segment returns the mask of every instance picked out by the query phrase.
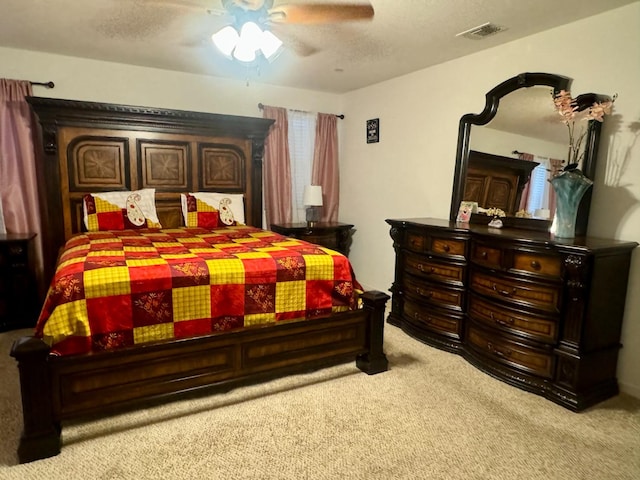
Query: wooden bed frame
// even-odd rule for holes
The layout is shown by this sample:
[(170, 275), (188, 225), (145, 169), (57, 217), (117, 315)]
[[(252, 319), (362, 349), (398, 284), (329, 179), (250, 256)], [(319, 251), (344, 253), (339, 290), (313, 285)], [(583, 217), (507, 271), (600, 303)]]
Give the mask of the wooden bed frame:
[[(31, 335), (15, 341), (11, 354), (18, 361), (24, 425), (17, 456), (22, 463), (52, 456), (60, 453), (62, 421), (85, 417), (206, 388), (228, 387), (336, 364), (355, 359), (357, 367), (370, 375), (387, 370), (388, 364), (383, 348), (384, 308), (389, 297), (382, 292), (372, 291), (362, 294), (362, 308), (309, 321), (296, 321), (198, 337), (145, 344), (119, 350), (68, 356), (53, 356), (47, 343)], [(70, 236), (82, 230), (81, 196), (90, 192), (155, 188), (158, 214), (163, 226), (170, 228), (182, 225), (179, 196), (180, 192), (209, 191), (245, 194), (246, 223), (262, 227), (262, 158), (265, 138), (273, 120), (171, 110), (31, 97), (29, 101), (39, 121), (38, 181), (42, 193), (44, 268), (47, 279), (52, 277), (58, 250)]]

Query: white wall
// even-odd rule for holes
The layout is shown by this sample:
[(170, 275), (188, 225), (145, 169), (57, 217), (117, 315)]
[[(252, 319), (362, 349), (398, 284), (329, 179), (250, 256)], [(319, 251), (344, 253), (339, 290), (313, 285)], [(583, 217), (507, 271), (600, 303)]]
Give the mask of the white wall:
[(262, 116), (257, 103), (325, 113), (341, 113), (343, 99), (338, 95), (306, 90), (279, 87), (241, 80), (237, 81), (192, 74), (35, 52), (0, 47), (0, 77), (37, 81), (54, 81), (55, 89), (34, 87), (34, 95), (38, 96), (187, 110), (249, 116)]
[[(547, 72), (560, 74), (573, 78), (572, 89), (574, 93), (619, 94), (614, 115), (606, 120), (603, 129), (589, 228), (589, 235), (640, 241), (640, 63), (638, 59), (640, 2), (482, 52), (436, 66), (347, 94), (344, 107), (346, 113), (342, 151), (341, 219), (357, 226), (351, 257), (361, 282), (386, 292), (393, 280), (394, 254), (385, 219), (415, 217), (448, 217), (455, 160), (458, 123), (462, 114), (482, 112), (486, 92), (504, 80), (523, 72)], [(640, 251), (636, 250), (633, 255), (618, 372), (621, 389), (640, 398)], [(365, 144), (365, 121), (372, 118), (380, 118), (380, 144)]]
[[(385, 219), (425, 216), (448, 218), (459, 120), (464, 113), (483, 111), (485, 93), (503, 80), (522, 72), (551, 72), (573, 77), (573, 92), (619, 93), (614, 116), (605, 122), (590, 220), (590, 235), (640, 241), (640, 139), (629, 128), (640, 123), (640, 63), (638, 59), (640, 2), (610, 12), (341, 96), (324, 93), (218, 79), (209, 77), (4, 48), (0, 48), (0, 77), (56, 82), (55, 90), (36, 89), (34, 95), (261, 117), (257, 102), (312, 111), (346, 114), (341, 123), (341, 220), (357, 225), (350, 257), (362, 284), (386, 292), (393, 280), (394, 254)], [(634, 252), (618, 373), (622, 389), (640, 398), (640, 253)], [(380, 143), (366, 145), (365, 120), (380, 117)]]
[(517, 158), (517, 154), (512, 153), (515, 145), (520, 152), (530, 153), (537, 156), (562, 159), (566, 157), (567, 153), (567, 148), (566, 144), (556, 143), (522, 135), (492, 129), (487, 126), (472, 128), (472, 138), (470, 142), (470, 149), (473, 150), (490, 153), (507, 157)]

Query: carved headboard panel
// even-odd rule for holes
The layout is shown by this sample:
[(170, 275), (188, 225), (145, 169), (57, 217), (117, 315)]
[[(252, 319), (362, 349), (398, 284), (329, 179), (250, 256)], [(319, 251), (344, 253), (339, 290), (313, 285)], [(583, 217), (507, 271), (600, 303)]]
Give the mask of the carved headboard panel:
[(82, 198), (88, 192), (156, 188), (156, 206), (162, 226), (170, 228), (183, 225), (179, 194), (198, 190), (245, 194), (245, 216), (248, 224), (258, 226), (262, 225), (262, 159), (265, 138), (273, 120), (109, 104), (31, 97), (28, 100), (40, 123), (42, 140), (37, 169), (43, 222), (43, 243), (46, 279), (50, 278), (59, 249), (70, 236), (82, 230)]

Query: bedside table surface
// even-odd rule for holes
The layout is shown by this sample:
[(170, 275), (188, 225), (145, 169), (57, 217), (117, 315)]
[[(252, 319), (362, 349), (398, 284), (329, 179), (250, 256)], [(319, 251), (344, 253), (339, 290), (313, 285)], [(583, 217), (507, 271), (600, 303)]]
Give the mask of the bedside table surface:
[[(316, 222), (313, 227), (309, 227), (306, 222), (300, 222), (296, 223), (287, 223), (273, 224), (270, 226), (278, 229), (290, 231), (305, 231), (310, 230), (319, 231), (338, 230), (349, 229), (354, 227), (354, 225), (337, 222)], [(275, 229), (272, 230), (276, 231)]]
[(295, 223), (273, 224), (269, 228), (275, 232), (286, 236), (304, 240), (338, 251), (348, 256), (350, 239), (354, 225), (337, 222), (317, 222), (312, 226), (308, 226), (306, 222)]
[(34, 233), (0, 233), (0, 242), (29, 241), (37, 235)]

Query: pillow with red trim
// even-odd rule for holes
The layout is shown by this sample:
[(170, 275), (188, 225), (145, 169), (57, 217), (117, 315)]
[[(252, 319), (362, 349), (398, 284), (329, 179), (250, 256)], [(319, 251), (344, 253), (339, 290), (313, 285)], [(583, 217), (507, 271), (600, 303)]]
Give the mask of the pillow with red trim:
[(242, 194), (225, 194), (206, 192), (197, 192), (195, 193), (181, 194), (181, 198), (182, 208), (185, 226), (190, 227), (213, 228), (240, 224), (244, 224), (244, 199)]
[(94, 193), (85, 195), (83, 199), (83, 218), (85, 226), (88, 231), (120, 230), (146, 228), (162, 228), (155, 209), (155, 189), (143, 189), (135, 191), (123, 191)]

